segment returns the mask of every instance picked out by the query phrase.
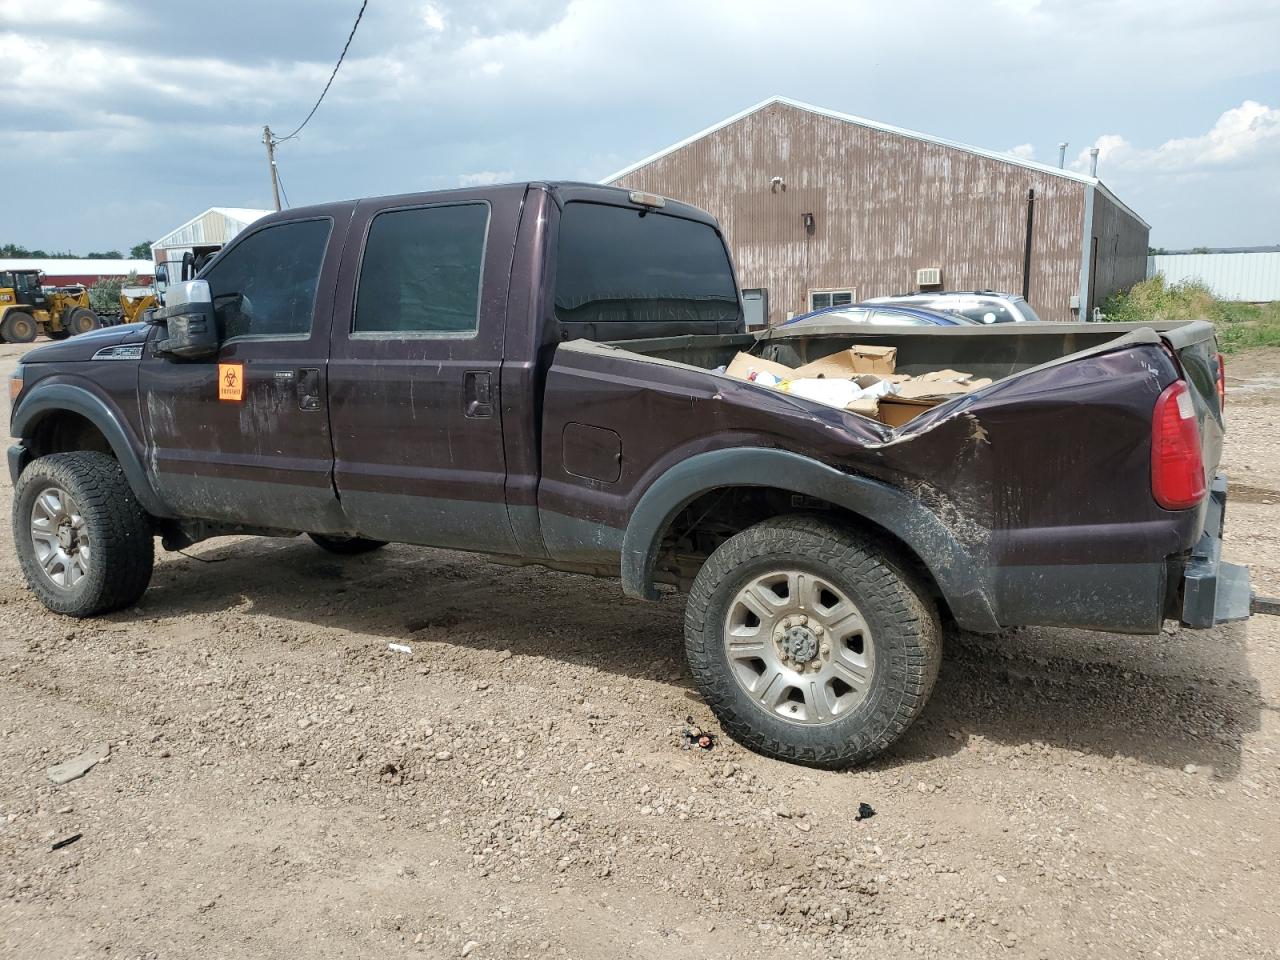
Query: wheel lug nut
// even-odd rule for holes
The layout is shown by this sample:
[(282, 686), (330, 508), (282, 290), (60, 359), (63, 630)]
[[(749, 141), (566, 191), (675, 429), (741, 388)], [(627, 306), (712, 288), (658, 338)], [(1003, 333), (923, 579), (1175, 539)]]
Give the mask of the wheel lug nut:
[(825, 643), (821, 645), (820, 650), (823, 655), (830, 655), (830, 646)]

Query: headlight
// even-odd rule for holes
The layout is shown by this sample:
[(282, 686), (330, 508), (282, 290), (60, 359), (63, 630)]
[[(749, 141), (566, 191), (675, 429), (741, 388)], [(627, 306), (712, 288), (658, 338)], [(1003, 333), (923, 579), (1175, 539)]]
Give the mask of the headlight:
[(9, 397), (11, 408), (23, 388), (25, 369), (23, 364), (18, 364), (9, 379)]

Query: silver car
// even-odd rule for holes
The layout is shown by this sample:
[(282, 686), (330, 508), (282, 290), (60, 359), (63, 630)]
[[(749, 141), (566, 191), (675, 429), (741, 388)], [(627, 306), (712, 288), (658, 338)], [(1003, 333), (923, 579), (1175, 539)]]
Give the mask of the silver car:
[(874, 298), (864, 302), (870, 303), (894, 303), (956, 313), (983, 324), (1042, 321), (1027, 301), (1020, 295), (985, 290), (981, 291), (952, 291), (899, 295)]

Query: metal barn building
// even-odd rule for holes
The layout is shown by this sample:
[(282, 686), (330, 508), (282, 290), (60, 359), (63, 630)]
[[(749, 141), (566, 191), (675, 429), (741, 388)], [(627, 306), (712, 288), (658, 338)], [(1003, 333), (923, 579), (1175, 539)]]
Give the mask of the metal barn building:
[(191, 252), (197, 254), (215, 252), (254, 222), (272, 211), (248, 208), (214, 207), (203, 212), (152, 243), (152, 254), (156, 264), (181, 261), (184, 253)]
[(1094, 177), (784, 99), (776, 96), (611, 175), (601, 182), (653, 192), (696, 205), (716, 215), (725, 229), (743, 288), (767, 290), (767, 318), (773, 324), (818, 306), (904, 292), (989, 289), (1022, 293), (1045, 320), (1087, 319), (1109, 294), (1142, 280), (1146, 276), (1149, 225)]

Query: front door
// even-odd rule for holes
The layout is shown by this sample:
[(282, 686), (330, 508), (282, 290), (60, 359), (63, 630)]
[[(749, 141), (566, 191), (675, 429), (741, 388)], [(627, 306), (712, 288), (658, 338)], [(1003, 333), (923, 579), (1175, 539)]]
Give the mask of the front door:
[(350, 248), (339, 287), (349, 299), (335, 307), (330, 369), (330, 412), (335, 448), (335, 481), (344, 511), (358, 533), (365, 537), (498, 553), (517, 552), (506, 505), (500, 379), (511, 251), (522, 195), (513, 189), (470, 199), (454, 194), (443, 202), (426, 194), (417, 202), (361, 201), (352, 223)]
[(210, 284), (221, 343), (217, 357), (206, 360), (184, 360), (155, 355), (156, 334), (151, 337), (141, 365), (139, 389), (148, 449), (147, 466), (163, 499), (181, 516), (308, 532), (340, 532), (345, 529), (332, 481), (333, 454), (326, 407), (326, 373), (333, 286), (351, 209), (350, 204), (332, 207), (333, 215), (266, 225), (237, 239), (202, 277)]

